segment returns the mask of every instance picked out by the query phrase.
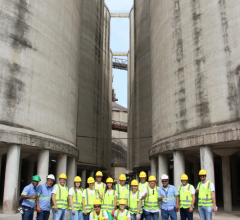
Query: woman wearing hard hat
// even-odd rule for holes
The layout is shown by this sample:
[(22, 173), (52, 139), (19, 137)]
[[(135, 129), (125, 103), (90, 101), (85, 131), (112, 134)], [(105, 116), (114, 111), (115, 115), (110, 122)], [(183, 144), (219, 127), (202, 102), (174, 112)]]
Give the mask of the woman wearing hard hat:
[(126, 201), (123, 199), (122, 198), (119, 202), (119, 209), (117, 210), (116, 211), (114, 215), (114, 220), (131, 220), (131, 216), (129, 211), (125, 209), (126, 205)]
[(101, 209), (101, 201), (100, 199), (96, 199), (94, 202), (94, 210), (91, 212), (89, 220), (108, 220), (108, 215), (106, 210)]
[(119, 205), (119, 201), (122, 199), (126, 199), (129, 192), (129, 186), (127, 185), (125, 185), (126, 180), (126, 176), (123, 174), (122, 174), (119, 176), (120, 184), (117, 184), (116, 187), (116, 192), (117, 202), (117, 206)]
[(116, 194), (113, 185), (113, 180), (110, 176), (106, 181), (107, 186), (106, 187), (104, 194), (103, 192), (103, 197), (102, 208), (107, 211), (108, 216), (109, 220), (113, 220), (113, 216), (116, 208), (117, 202), (117, 198), (115, 196)]
[(69, 193), (69, 211), (71, 220), (83, 220), (82, 207), (82, 200), (83, 190), (84, 189), (80, 188), (81, 181), (81, 177), (77, 176), (74, 179), (74, 187), (70, 188)]
[(102, 182), (102, 177), (103, 175), (101, 171), (97, 171), (95, 176), (96, 178), (96, 182), (94, 184), (94, 189), (100, 192), (100, 193), (102, 196), (104, 192), (106, 187), (106, 184)]
[(138, 189), (141, 193), (146, 191), (147, 186), (149, 185), (147, 181), (145, 180), (147, 180), (147, 176), (145, 172), (143, 171), (141, 171), (139, 175), (140, 181), (139, 186), (138, 184)]

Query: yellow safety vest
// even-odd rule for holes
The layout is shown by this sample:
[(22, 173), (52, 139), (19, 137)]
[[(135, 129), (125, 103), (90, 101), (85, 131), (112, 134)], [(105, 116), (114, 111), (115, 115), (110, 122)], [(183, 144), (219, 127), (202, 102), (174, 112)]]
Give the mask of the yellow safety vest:
[(102, 207), (101, 205), (102, 209), (103, 209), (110, 213), (114, 208), (115, 192), (115, 190), (112, 190), (108, 196), (108, 191), (103, 194), (103, 198)]
[[(76, 194), (74, 187), (72, 187), (74, 193), (72, 198), (73, 206), (75, 210), (82, 210), (82, 196), (83, 190), (84, 189), (80, 188), (81, 193), (78, 192), (78, 190)], [(71, 211), (72, 207), (71, 208), (70, 198), (69, 200), (69, 208)]]
[(97, 216), (96, 211), (91, 212), (90, 216), (91, 215), (92, 215), (92, 219), (95, 220), (105, 220), (104, 210), (101, 209), (99, 215), (99, 219)]
[(128, 219), (129, 211), (127, 210), (125, 210), (123, 215), (122, 218), (119, 210), (116, 211), (116, 216), (117, 220), (127, 220)]
[[(137, 190), (134, 200), (133, 197), (132, 191), (130, 191), (128, 197), (128, 204), (129, 210), (131, 214), (137, 214), (140, 197), (140, 192), (138, 191)], [(142, 208), (141, 206), (140, 213), (142, 213)]]
[(138, 189), (140, 192), (143, 192), (143, 189), (148, 187), (149, 185), (148, 181), (147, 183), (146, 181), (143, 187), (141, 182), (140, 184), (139, 182)]
[(213, 206), (213, 203), (211, 193), (211, 186), (213, 183), (209, 181), (208, 180), (204, 187), (204, 190), (202, 187), (202, 182), (199, 182), (198, 185), (198, 206)]
[(103, 195), (104, 192), (106, 187), (106, 184), (102, 182), (100, 188), (98, 188), (97, 183), (96, 181), (94, 184), (94, 187), (92, 188), (96, 189), (94, 190), (99, 189), (100, 194)]
[(159, 187), (155, 186), (154, 191), (154, 195), (152, 190), (148, 185), (147, 190), (147, 196), (144, 200), (144, 208), (145, 208), (149, 210), (155, 209), (155, 210), (159, 209), (159, 205), (158, 194)]
[[(60, 184), (56, 184), (58, 188), (57, 187), (57, 192), (55, 196), (56, 203), (58, 208), (63, 209), (61, 208), (65, 208), (66, 210), (68, 203), (67, 205), (68, 193), (68, 187), (66, 186), (62, 187)], [(54, 208), (54, 205), (51, 207)], [(64, 189), (65, 187), (65, 191)]]
[(85, 204), (85, 208), (88, 214), (89, 213), (90, 213), (94, 206), (93, 204), (94, 202), (97, 198), (97, 192), (95, 189), (93, 194), (92, 196), (89, 190), (89, 188), (86, 189), (85, 190), (85, 196), (84, 200)]
[(178, 191), (180, 196), (180, 200), (179, 204), (180, 208), (190, 208), (190, 207), (192, 203), (192, 197), (191, 190), (193, 186), (189, 184), (187, 184), (183, 192), (182, 189), (183, 185), (180, 185)]
[(124, 190), (123, 190), (121, 185), (119, 184), (116, 185), (117, 195), (117, 205), (119, 205), (119, 201), (122, 199), (126, 200), (126, 198), (129, 192), (129, 185), (125, 185)]

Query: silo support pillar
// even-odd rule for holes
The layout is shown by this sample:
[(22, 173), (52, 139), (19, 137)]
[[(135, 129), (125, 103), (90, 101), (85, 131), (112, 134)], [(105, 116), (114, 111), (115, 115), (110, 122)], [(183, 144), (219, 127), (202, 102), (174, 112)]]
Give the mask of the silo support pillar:
[(82, 177), (81, 175), (82, 182), (81, 186), (83, 189), (86, 188), (86, 170), (82, 170)]
[(41, 179), (40, 183), (38, 184), (42, 184), (46, 182), (46, 178), (48, 174), (49, 170), (49, 150), (45, 150), (46, 149), (42, 150), (39, 150), (38, 157), (37, 171), (37, 175), (39, 175)]
[(185, 158), (184, 151), (175, 150), (173, 153), (174, 167), (174, 185), (178, 190), (178, 188), (181, 183), (181, 179), (180, 181), (181, 175), (185, 173)]
[(139, 175), (139, 171), (137, 171), (136, 174), (136, 179), (139, 183), (140, 180)]
[(6, 165), (5, 179), (4, 188), (3, 209), (3, 213), (6, 214), (12, 214), (16, 213), (16, 209), (18, 204), (18, 194), (17, 196), (18, 189), (19, 169), (20, 161), (20, 157), (21, 147), (17, 145), (11, 145), (8, 147)]
[(93, 169), (90, 174), (90, 176), (94, 178), (95, 177), (94, 174), (95, 173)]
[(69, 189), (74, 186), (74, 178), (76, 175), (76, 159), (73, 157), (68, 157), (67, 160), (67, 185)]
[(56, 177), (56, 182), (59, 183), (59, 175), (63, 173), (66, 174), (68, 173), (66, 173), (67, 171), (67, 155), (65, 154), (58, 154), (57, 161), (56, 175), (55, 179)]
[(162, 184), (160, 184), (161, 182), (161, 177), (164, 173), (165, 174), (169, 175), (168, 170), (168, 155), (160, 154), (158, 157), (158, 178), (159, 186)]
[(157, 174), (157, 158), (151, 158), (151, 175), (155, 176), (156, 178)]

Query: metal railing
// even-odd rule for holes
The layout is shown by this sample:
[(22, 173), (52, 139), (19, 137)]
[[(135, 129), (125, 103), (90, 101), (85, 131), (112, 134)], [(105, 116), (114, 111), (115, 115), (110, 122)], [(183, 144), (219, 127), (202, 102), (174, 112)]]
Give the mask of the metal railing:
[(116, 58), (114, 56), (113, 61), (113, 68), (117, 69), (126, 70), (127, 70), (128, 62), (128, 61), (129, 60), (125, 59)]

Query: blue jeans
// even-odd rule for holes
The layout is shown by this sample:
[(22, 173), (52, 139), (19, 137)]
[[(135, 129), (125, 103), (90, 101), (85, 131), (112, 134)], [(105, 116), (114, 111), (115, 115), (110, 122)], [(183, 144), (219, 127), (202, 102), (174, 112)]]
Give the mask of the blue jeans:
[(212, 206), (207, 207), (205, 206), (199, 206), (198, 209), (200, 217), (201, 220), (212, 220), (212, 213), (213, 209), (212, 211)]
[(161, 212), (162, 220), (168, 220), (170, 215), (171, 219), (172, 220), (177, 220), (177, 214), (175, 210), (171, 210), (169, 211), (168, 209), (168, 211), (161, 209)]
[(144, 210), (144, 214), (146, 218), (146, 220), (151, 220), (151, 216), (153, 220), (158, 220), (159, 216), (159, 212), (151, 213), (153, 212), (148, 212)]
[[(131, 214), (130, 212), (131, 218), (133, 220), (137, 220), (136, 215), (137, 214)], [(140, 215), (140, 220), (142, 215), (142, 214), (138, 214)]]
[(53, 207), (52, 211), (53, 215), (53, 220), (65, 220), (66, 219), (67, 209), (58, 209), (56, 212)]
[(83, 219), (85, 220), (89, 220), (89, 217), (90, 213), (86, 213), (88, 214), (86, 215), (85, 216), (83, 212)]
[(75, 210), (75, 214), (73, 216), (72, 211), (73, 210), (69, 210), (70, 215), (70, 219), (73, 220), (83, 220), (83, 215), (82, 210)]
[(31, 209), (30, 207), (22, 206), (24, 210), (24, 214), (22, 214), (22, 220), (33, 220), (33, 218), (34, 208)]
[(193, 220), (193, 212), (191, 213), (189, 212), (189, 208), (185, 208), (184, 210), (184, 208), (180, 208), (180, 212), (181, 220), (187, 220), (185, 219), (192, 220)]
[(50, 211), (44, 211), (42, 209), (40, 213), (37, 213), (37, 220), (48, 220), (49, 219)]

